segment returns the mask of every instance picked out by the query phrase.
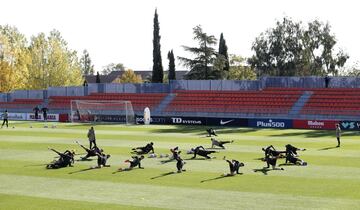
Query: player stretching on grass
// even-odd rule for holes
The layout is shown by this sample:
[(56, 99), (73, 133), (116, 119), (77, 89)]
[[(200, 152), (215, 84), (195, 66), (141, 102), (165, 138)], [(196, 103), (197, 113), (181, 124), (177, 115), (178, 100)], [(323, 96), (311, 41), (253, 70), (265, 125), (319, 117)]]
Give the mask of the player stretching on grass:
[(74, 164), (74, 157), (75, 153), (76, 152), (67, 150), (63, 153), (61, 153), (52, 148), (48, 148), (48, 149), (53, 151), (59, 155), (59, 159), (51, 163), (46, 166), (47, 169), (56, 169), (69, 166), (73, 166), (71, 165)]
[(144, 147), (140, 147), (132, 148), (133, 152), (139, 155), (146, 154), (148, 154), (151, 150), (153, 154), (154, 153), (153, 142), (151, 142), (149, 143), (145, 146)]
[(278, 151), (271, 145), (265, 148), (262, 148), (262, 149), (265, 153), (264, 161), (265, 160), (266, 162), (266, 157), (270, 155), (270, 156), (277, 157), (277, 158), (280, 157), (281, 154), (285, 154), (287, 152), (285, 151)]
[(182, 169), (184, 165), (186, 162), (183, 161), (180, 156), (176, 156), (178, 157), (175, 159), (177, 162), (176, 166), (177, 168), (177, 172), (180, 173), (187, 170), (183, 169)]
[(273, 156), (270, 154), (268, 154), (265, 158), (266, 164), (267, 162), (267, 167), (265, 168), (269, 168), (271, 164), (273, 170), (285, 170), (282, 168), (276, 168), (276, 163), (279, 156)]
[(89, 157), (93, 157), (97, 156), (97, 153), (99, 153), (99, 154), (103, 152), (103, 150), (98, 148), (97, 146), (92, 147), (94, 148), (89, 149), (80, 144), (77, 140), (76, 143), (80, 146), (87, 152), (86, 156), (80, 158), (83, 160), (87, 160)]
[(226, 160), (226, 159), (225, 155), (223, 159), (227, 162), (228, 162), (230, 168), (230, 172), (229, 174), (225, 174), (225, 176), (233, 176), (237, 174), (242, 174), (238, 172), (240, 171), (239, 170), (241, 166), (242, 168), (244, 165), (244, 163), (238, 161), (233, 159), (234, 160), (229, 161), (231, 160)]
[(135, 167), (138, 166), (138, 168), (143, 169), (145, 168), (141, 167), (141, 160), (145, 159), (144, 158), (144, 157), (142, 154), (139, 158), (139, 156), (132, 156), (132, 160), (126, 160), (123, 162), (130, 163), (129, 167), (127, 168), (119, 168), (118, 170), (119, 172), (123, 171), (127, 171), (131, 170)]
[(217, 135), (214, 129), (212, 128), (210, 128), (206, 130), (208, 134), (208, 137), (211, 137), (212, 135), (217, 136)]
[(286, 165), (288, 162), (293, 164), (298, 165), (306, 166), (307, 164), (308, 163), (304, 161), (299, 158), (298, 159), (294, 153), (290, 151), (291, 152), (287, 153), (286, 158), (286, 163), (285, 161)]
[(109, 154), (107, 155), (103, 153), (96, 153), (96, 154), (98, 157), (97, 163), (98, 165), (92, 168), (99, 168), (106, 167), (110, 167), (110, 165), (106, 165), (107, 160), (112, 156)]
[(233, 143), (235, 141), (231, 140), (233, 141), (219, 141), (214, 138), (211, 138), (212, 146), (213, 149), (215, 145), (216, 146), (223, 148), (221, 149), (225, 149), (226, 148), (222, 145), (229, 143)]
[(214, 151), (206, 150), (203, 146), (199, 146), (197, 147), (194, 149), (195, 148), (190, 149), (193, 151), (194, 155), (192, 158), (192, 159), (196, 158), (196, 154), (197, 155), (207, 158), (205, 159), (210, 159), (213, 157), (207, 156), (212, 153), (216, 153), (216, 151)]
[(297, 154), (298, 156), (297, 151), (305, 151), (306, 149), (297, 148), (290, 144), (286, 144), (288, 145), (285, 145), (286, 149), (286, 154), (291, 153), (289, 152), (293, 153), (293, 155), (297, 156)]

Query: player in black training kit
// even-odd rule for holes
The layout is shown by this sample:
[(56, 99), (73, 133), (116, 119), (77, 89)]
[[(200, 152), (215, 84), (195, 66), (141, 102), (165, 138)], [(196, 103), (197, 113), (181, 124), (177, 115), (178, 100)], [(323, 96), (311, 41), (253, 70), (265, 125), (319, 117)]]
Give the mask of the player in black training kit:
[(142, 154), (139, 158), (139, 156), (132, 156), (132, 160), (126, 160), (123, 162), (130, 163), (130, 166), (127, 168), (119, 168), (118, 171), (127, 171), (131, 170), (135, 167), (138, 166), (138, 168), (143, 169), (145, 168), (141, 167), (141, 160), (145, 159), (144, 158), (144, 157)]
[(87, 160), (89, 157), (93, 157), (97, 156), (97, 153), (103, 153), (103, 150), (99, 148), (96, 146), (92, 147), (94, 148), (89, 149), (80, 144), (77, 140), (76, 143), (80, 146), (87, 152), (86, 156), (80, 158), (83, 160)]
[(238, 174), (242, 174), (240, 173), (239, 172), (240, 167), (242, 167), (244, 166), (244, 163), (238, 161), (233, 159), (234, 160), (229, 161), (231, 160), (226, 160), (225, 158), (227, 157), (224, 157), (224, 161), (225, 159), (227, 163), (228, 162), (230, 169), (230, 173), (228, 174), (224, 174), (227, 176), (232, 176)]
[(217, 136), (217, 135), (214, 129), (212, 128), (210, 128), (206, 130), (208, 134), (208, 137), (211, 137), (212, 135)]
[(269, 156), (269, 155), (277, 158), (280, 157), (281, 154), (285, 154), (287, 152), (285, 151), (278, 151), (271, 145), (265, 148), (262, 148), (262, 149), (265, 153), (264, 161), (266, 161), (266, 157)]
[(226, 148), (222, 145), (229, 143), (233, 143), (235, 141), (231, 140), (233, 141), (221, 141), (214, 139), (216, 138), (211, 138), (212, 146), (213, 149), (215, 145), (216, 146), (223, 148), (221, 149), (225, 149)]
[(97, 163), (98, 165), (92, 168), (110, 167), (110, 165), (106, 165), (107, 160), (112, 156), (109, 154), (107, 155), (103, 153), (96, 153), (96, 154), (98, 157)]
[(265, 168), (269, 168), (271, 164), (273, 170), (278, 170), (276, 169), (285, 170), (282, 168), (276, 168), (276, 166), (277, 160), (279, 156), (274, 156), (270, 154), (266, 154), (268, 155), (265, 157), (266, 164), (267, 162), (267, 167)]
[(33, 109), (34, 113), (35, 120), (38, 120), (39, 116), (38, 115), (40, 110), (38, 106), (37, 106)]
[(286, 163), (285, 161), (286, 165), (288, 162), (293, 164), (298, 165), (306, 166), (307, 164), (308, 163), (304, 161), (297, 157), (296, 156), (293, 152), (291, 152), (291, 151), (287, 153), (286, 158)]
[(176, 161), (177, 161), (176, 165), (177, 169), (177, 172), (180, 173), (187, 170), (183, 169), (182, 169), (185, 163), (181, 158), (180, 156), (177, 156)]
[(51, 150), (58, 154), (59, 155), (59, 159), (51, 163), (46, 166), (47, 169), (56, 169), (69, 166), (73, 166), (71, 165), (74, 164), (74, 158), (75, 152), (67, 150), (63, 153), (61, 153), (57, 151), (54, 149), (49, 148), (49, 150)]
[(285, 145), (286, 149), (286, 154), (290, 153), (290, 152), (294, 153), (292, 154), (296, 156), (298, 155), (297, 152), (298, 151), (305, 151), (306, 149), (297, 148), (290, 144), (286, 144), (288, 145)]
[(145, 147), (140, 147), (132, 148), (133, 152), (139, 155), (146, 154), (148, 154), (151, 150), (153, 154), (154, 153), (153, 142), (148, 143)]
[(212, 153), (216, 153), (216, 151), (214, 151), (206, 150), (203, 146), (199, 146), (194, 149), (193, 148), (191, 149), (194, 153), (194, 157), (193, 155), (192, 159), (196, 158), (196, 155), (199, 155), (208, 159), (212, 159), (211, 158), (210, 156), (207, 156)]

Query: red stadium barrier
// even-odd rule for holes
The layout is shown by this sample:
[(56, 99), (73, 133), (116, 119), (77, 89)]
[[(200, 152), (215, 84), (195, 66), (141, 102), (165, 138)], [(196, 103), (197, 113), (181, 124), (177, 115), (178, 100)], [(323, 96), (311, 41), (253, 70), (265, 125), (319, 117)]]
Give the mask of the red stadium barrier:
[(321, 129), (330, 130), (335, 129), (335, 124), (339, 123), (339, 121), (329, 120), (293, 120), (293, 128), (308, 129)]

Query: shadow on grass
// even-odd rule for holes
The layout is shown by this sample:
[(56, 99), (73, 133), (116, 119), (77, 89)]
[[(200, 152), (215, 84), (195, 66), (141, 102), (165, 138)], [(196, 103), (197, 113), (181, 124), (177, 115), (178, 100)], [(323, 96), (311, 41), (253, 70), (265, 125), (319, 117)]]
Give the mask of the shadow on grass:
[(333, 147), (328, 147), (319, 149), (319, 151), (327, 150), (339, 148), (338, 146), (331, 146)]
[(95, 167), (91, 167), (89, 168), (88, 168), (76, 171), (72, 172), (69, 172), (69, 174), (73, 174), (87, 171), (95, 169), (100, 169)]
[(43, 164), (36, 164), (28, 165), (24, 165), (24, 167), (30, 167), (41, 166), (45, 166), (49, 164), (50, 163), (47, 163)]
[[(200, 183), (209, 182), (209, 181), (213, 181), (221, 179), (230, 177), (234, 177), (236, 175), (232, 175), (226, 174), (227, 175), (222, 175), (217, 177), (205, 180), (200, 181)], [(243, 175), (243, 173), (239, 173), (238, 175)]]
[(285, 170), (282, 168), (275, 168), (271, 169), (266, 167), (261, 168), (263, 169), (253, 169), (254, 172), (261, 172), (265, 175), (268, 175), (268, 172), (274, 170)]
[(172, 171), (170, 172), (164, 173), (158, 176), (152, 177), (149, 179), (155, 179), (167, 176), (177, 174), (177, 173)]
[[(161, 129), (154, 129), (150, 132), (157, 133), (179, 133), (177, 132), (186, 133), (196, 133), (193, 135), (196, 135), (204, 137), (209, 137), (207, 131), (206, 133), (206, 129), (210, 128), (212, 126), (190, 126), (192, 127), (185, 125), (175, 125), (175, 128)], [(220, 137), (221, 134), (223, 134), (242, 133), (255, 132), (259, 130), (260, 129), (254, 128), (247, 128), (227, 127), (212, 127)]]
[[(289, 133), (274, 134), (269, 136), (276, 137), (290, 137), (301, 136), (305, 136), (305, 138), (309, 138), (326, 137), (334, 137), (334, 131), (328, 130), (306, 130), (304, 131), (297, 131)], [(347, 131), (343, 133), (343, 136), (349, 136), (358, 135), (359, 133), (359, 131)]]

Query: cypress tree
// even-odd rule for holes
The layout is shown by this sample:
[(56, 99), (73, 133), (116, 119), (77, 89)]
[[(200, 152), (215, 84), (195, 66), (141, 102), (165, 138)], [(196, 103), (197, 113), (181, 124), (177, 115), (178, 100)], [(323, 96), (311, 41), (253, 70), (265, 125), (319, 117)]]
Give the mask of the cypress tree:
[(152, 78), (152, 82), (155, 83), (162, 83), (163, 81), (163, 69), (162, 65), (160, 39), (161, 38), (159, 32), (160, 28), (159, 27), (158, 17), (157, 10), (156, 8), (154, 16), (153, 43), (153, 61)]
[(227, 53), (228, 48), (226, 44), (226, 42), (223, 36), (223, 34), (222, 32), (220, 37), (219, 44), (219, 49), (218, 54), (223, 56), (225, 60), (224, 72), (225, 71), (229, 71), (230, 67), (229, 62), (228, 51)]
[(170, 80), (174, 80), (176, 79), (175, 70), (175, 60), (173, 52), (173, 50), (172, 50), (168, 52), (169, 65), (169, 69), (168, 76), (169, 82)]

